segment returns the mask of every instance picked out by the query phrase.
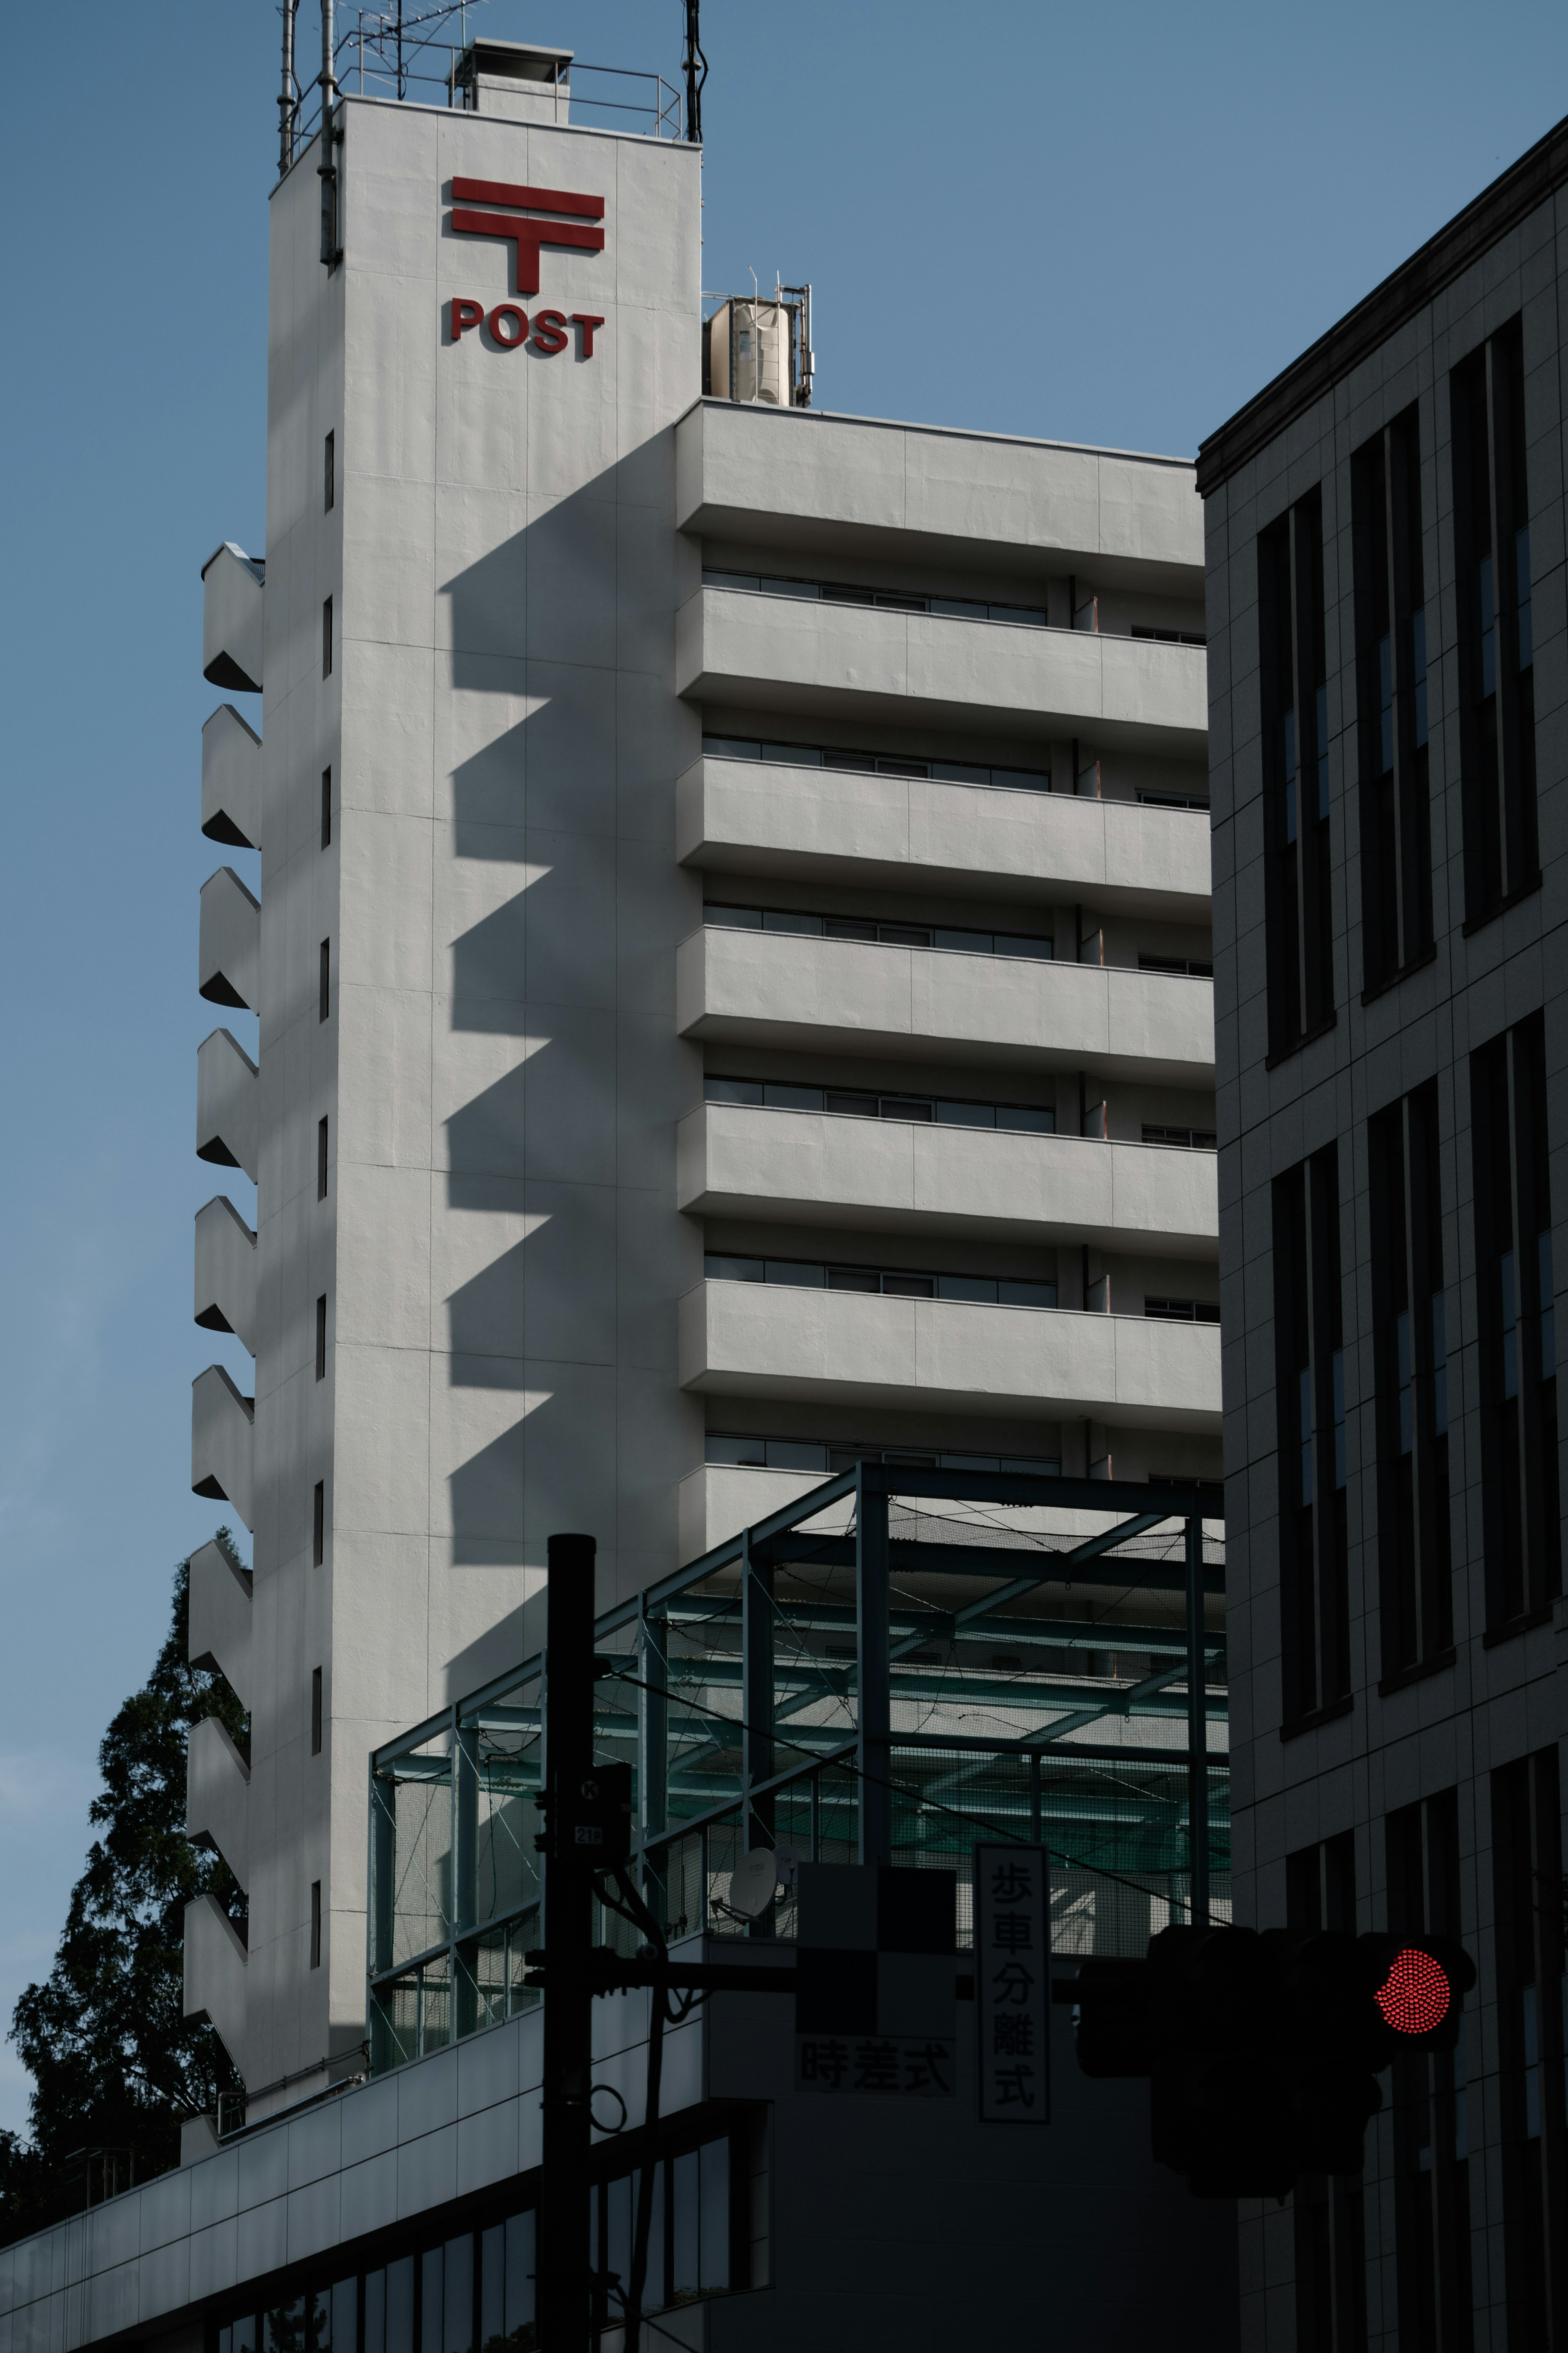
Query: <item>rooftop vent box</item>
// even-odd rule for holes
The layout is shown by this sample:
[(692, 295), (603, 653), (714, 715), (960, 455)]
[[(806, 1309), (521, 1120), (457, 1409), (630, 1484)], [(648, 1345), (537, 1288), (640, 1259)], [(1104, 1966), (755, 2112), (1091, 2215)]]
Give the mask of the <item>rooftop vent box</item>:
[(488, 39), (472, 41), (458, 61), (454, 77), (467, 110), (513, 120), (563, 121), (566, 121), (572, 50)]

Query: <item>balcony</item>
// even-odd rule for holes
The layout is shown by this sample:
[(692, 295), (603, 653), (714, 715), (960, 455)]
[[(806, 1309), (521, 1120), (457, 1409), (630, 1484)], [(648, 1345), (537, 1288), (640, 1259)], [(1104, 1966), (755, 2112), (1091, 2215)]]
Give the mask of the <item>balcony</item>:
[(1064, 903), (1089, 898), (1102, 910), (1206, 926), (1210, 917), (1211, 872), (1208, 816), (1205, 811), (1154, 808), (1056, 793), (804, 765), (706, 755), (683, 773), (677, 786), (677, 856), (690, 868), (837, 881), (856, 886), (1021, 897)]
[(1082, 1138), (710, 1103), (687, 1116), (678, 1129), (678, 1200), (681, 1209), (705, 1216), (887, 1230), (921, 1229), (1044, 1245), (1075, 1244), (1213, 1261), (1218, 1241), (1215, 1155)]
[(1220, 1350), (1217, 1326), (1166, 1323), (1153, 1319), (797, 1288), (788, 1284), (709, 1280), (679, 1300), (679, 1377), (687, 1389), (709, 1394), (811, 1400), (855, 1406), (1060, 1419), (1087, 1417), (1104, 1423), (1217, 1436), (1220, 1430)]
[(709, 925), (682, 943), (677, 955), (677, 1022), (680, 1033), (695, 1039), (754, 1043), (821, 1052), (866, 1053), (1038, 1071), (1091, 1068), (1099, 1074), (1173, 1088), (1212, 1089), (1214, 1080), (1213, 987), (1207, 980), (994, 955), (971, 955)]
[(205, 1329), (232, 1332), (253, 1356), (257, 1352), (257, 1238), (226, 1197), (219, 1195), (204, 1206), (195, 1219), (195, 1322)]
[(260, 692), (262, 685), (263, 599), (265, 559), (249, 557), (233, 543), (224, 543), (203, 568), (204, 610), (203, 675), (210, 682), (228, 691)]
[(233, 847), (260, 849), (261, 741), (232, 705), (223, 704), (209, 718), (203, 728), (201, 828), (206, 839)]
[(254, 1495), (254, 1399), (242, 1397), (224, 1367), (212, 1365), (192, 1383), (192, 1492), (212, 1499), (229, 1501), (248, 1532), (254, 1532), (256, 1516)]
[(677, 615), (677, 692), (711, 707), (742, 706), (866, 723), (946, 728), (991, 736), (1091, 735), (1097, 742), (1194, 762), (1205, 758), (1207, 723), (1206, 655), (1202, 649), (1095, 633), (825, 602), (810, 597), (704, 586)]
[(187, 1835), (194, 1844), (216, 1849), (242, 1889), (249, 1888), (249, 1767), (218, 1718), (210, 1716), (196, 1724), (189, 1736), (187, 1774)]
[(204, 1894), (185, 1907), (184, 1928), (184, 2015), (190, 2020), (206, 2019), (212, 2025), (241, 2076), (246, 2073), (247, 1983), (247, 1950), (239, 1934), (211, 1894)]
[(787, 548), (813, 548), (900, 564), (930, 559), (974, 566), (977, 548), (995, 572), (1037, 578), (1047, 568), (1202, 600), (1204, 555), (1202, 511), (1189, 462), (862, 419), (705, 401), (688, 413), (677, 429), (677, 522), (688, 533)]
[(246, 1710), (252, 1708), (251, 1660), (252, 1616), (252, 1577), (217, 1543), (209, 1541), (193, 1556), (190, 1567), (188, 1609), (188, 1659), (193, 1668), (223, 1673)]
[(258, 1178), (258, 1069), (226, 1029), (211, 1032), (198, 1049), (196, 1142), (196, 1155), (216, 1165), (240, 1167), (254, 1184)]
[(198, 994), (208, 1002), (255, 1011), (258, 1010), (259, 903), (240, 878), (229, 867), (219, 868), (201, 889), (198, 957)]

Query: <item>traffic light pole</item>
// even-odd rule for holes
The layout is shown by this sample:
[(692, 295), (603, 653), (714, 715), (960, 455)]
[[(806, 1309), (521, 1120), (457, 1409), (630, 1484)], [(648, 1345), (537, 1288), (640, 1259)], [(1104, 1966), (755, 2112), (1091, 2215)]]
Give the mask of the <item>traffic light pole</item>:
[(1194, 1512), (1185, 1521), (1185, 1556), (1188, 1710), (1190, 1879), (1191, 1921), (1194, 1926), (1207, 1926), (1210, 1921), (1208, 1777), (1203, 1534), (1203, 1519)]
[(591, 2134), (593, 1854), (573, 1847), (574, 1795), (592, 1774), (595, 1539), (584, 1535), (556, 1535), (548, 1538), (547, 1638), (545, 1659), (545, 1786), (547, 1818), (544, 1878), (544, 1926), (553, 1968), (542, 2021), (542, 2160), (536, 2264), (536, 2305), (541, 2345), (551, 2353), (583, 2353), (590, 2337), (592, 2290), (589, 2195)]

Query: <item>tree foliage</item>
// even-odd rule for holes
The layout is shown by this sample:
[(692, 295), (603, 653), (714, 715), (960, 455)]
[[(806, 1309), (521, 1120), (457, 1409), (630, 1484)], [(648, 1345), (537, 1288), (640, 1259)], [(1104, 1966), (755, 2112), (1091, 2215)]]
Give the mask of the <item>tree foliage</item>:
[[(245, 1917), (245, 1897), (219, 1856), (195, 1848), (185, 1834), (187, 1741), (195, 1723), (216, 1715), (244, 1752), (249, 1726), (235, 1694), (221, 1675), (194, 1670), (187, 1662), (189, 1560), (176, 1570), (169, 1630), (147, 1683), (123, 1703), (107, 1730), (98, 1757), (104, 1785), (89, 1813), (96, 1831), (47, 1978), (26, 1988), (16, 2005), (10, 2034), (31, 2074), (30, 2143), (0, 2132), (0, 2244), (79, 2209), (86, 2194), (82, 2150), (110, 2149), (130, 2155), (138, 2180), (178, 2164), (181, 2123), (215, 2109), (219, 2094), (239, 2083), (214, 2031), (183, 2016), (183, 1933), (185, 1905), (208, 1891), (237, 1923)], [(216, 1540), (233, 1551), (225, 1528)]]

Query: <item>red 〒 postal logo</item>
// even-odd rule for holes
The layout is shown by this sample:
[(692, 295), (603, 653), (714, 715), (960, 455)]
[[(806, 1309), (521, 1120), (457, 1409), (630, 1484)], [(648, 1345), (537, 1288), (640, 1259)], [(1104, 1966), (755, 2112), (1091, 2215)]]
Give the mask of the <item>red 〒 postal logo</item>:
[[(451, 225), (455, 232), (503, 238), (513, 245), (516, 293), (531, 296), (540, 290), (542, 247), (549, 246), (597, 253), (605, 249), (604, 199), (595, 195), (453, 176)], [(500, 349), (516, 349), (529, 339), (529, 318), (517, 302), (501, 303), (487, 313), (480, 302), (454, 297), (451, 307), (451, 338), (455, 343), (467, 330), (484, 322), (492, 342)], [(531, 348), (548, 357), (564, 349), (569, 342), (566, 313), (548, 309), (536, 314)], [(605, 323), (603, 317), (573, 312), (570, 322), (581, 330), (581, 357), (594, 357), (594, 331)], [(515, 207), (508, 211), (464, 209), (465, 205)]]

